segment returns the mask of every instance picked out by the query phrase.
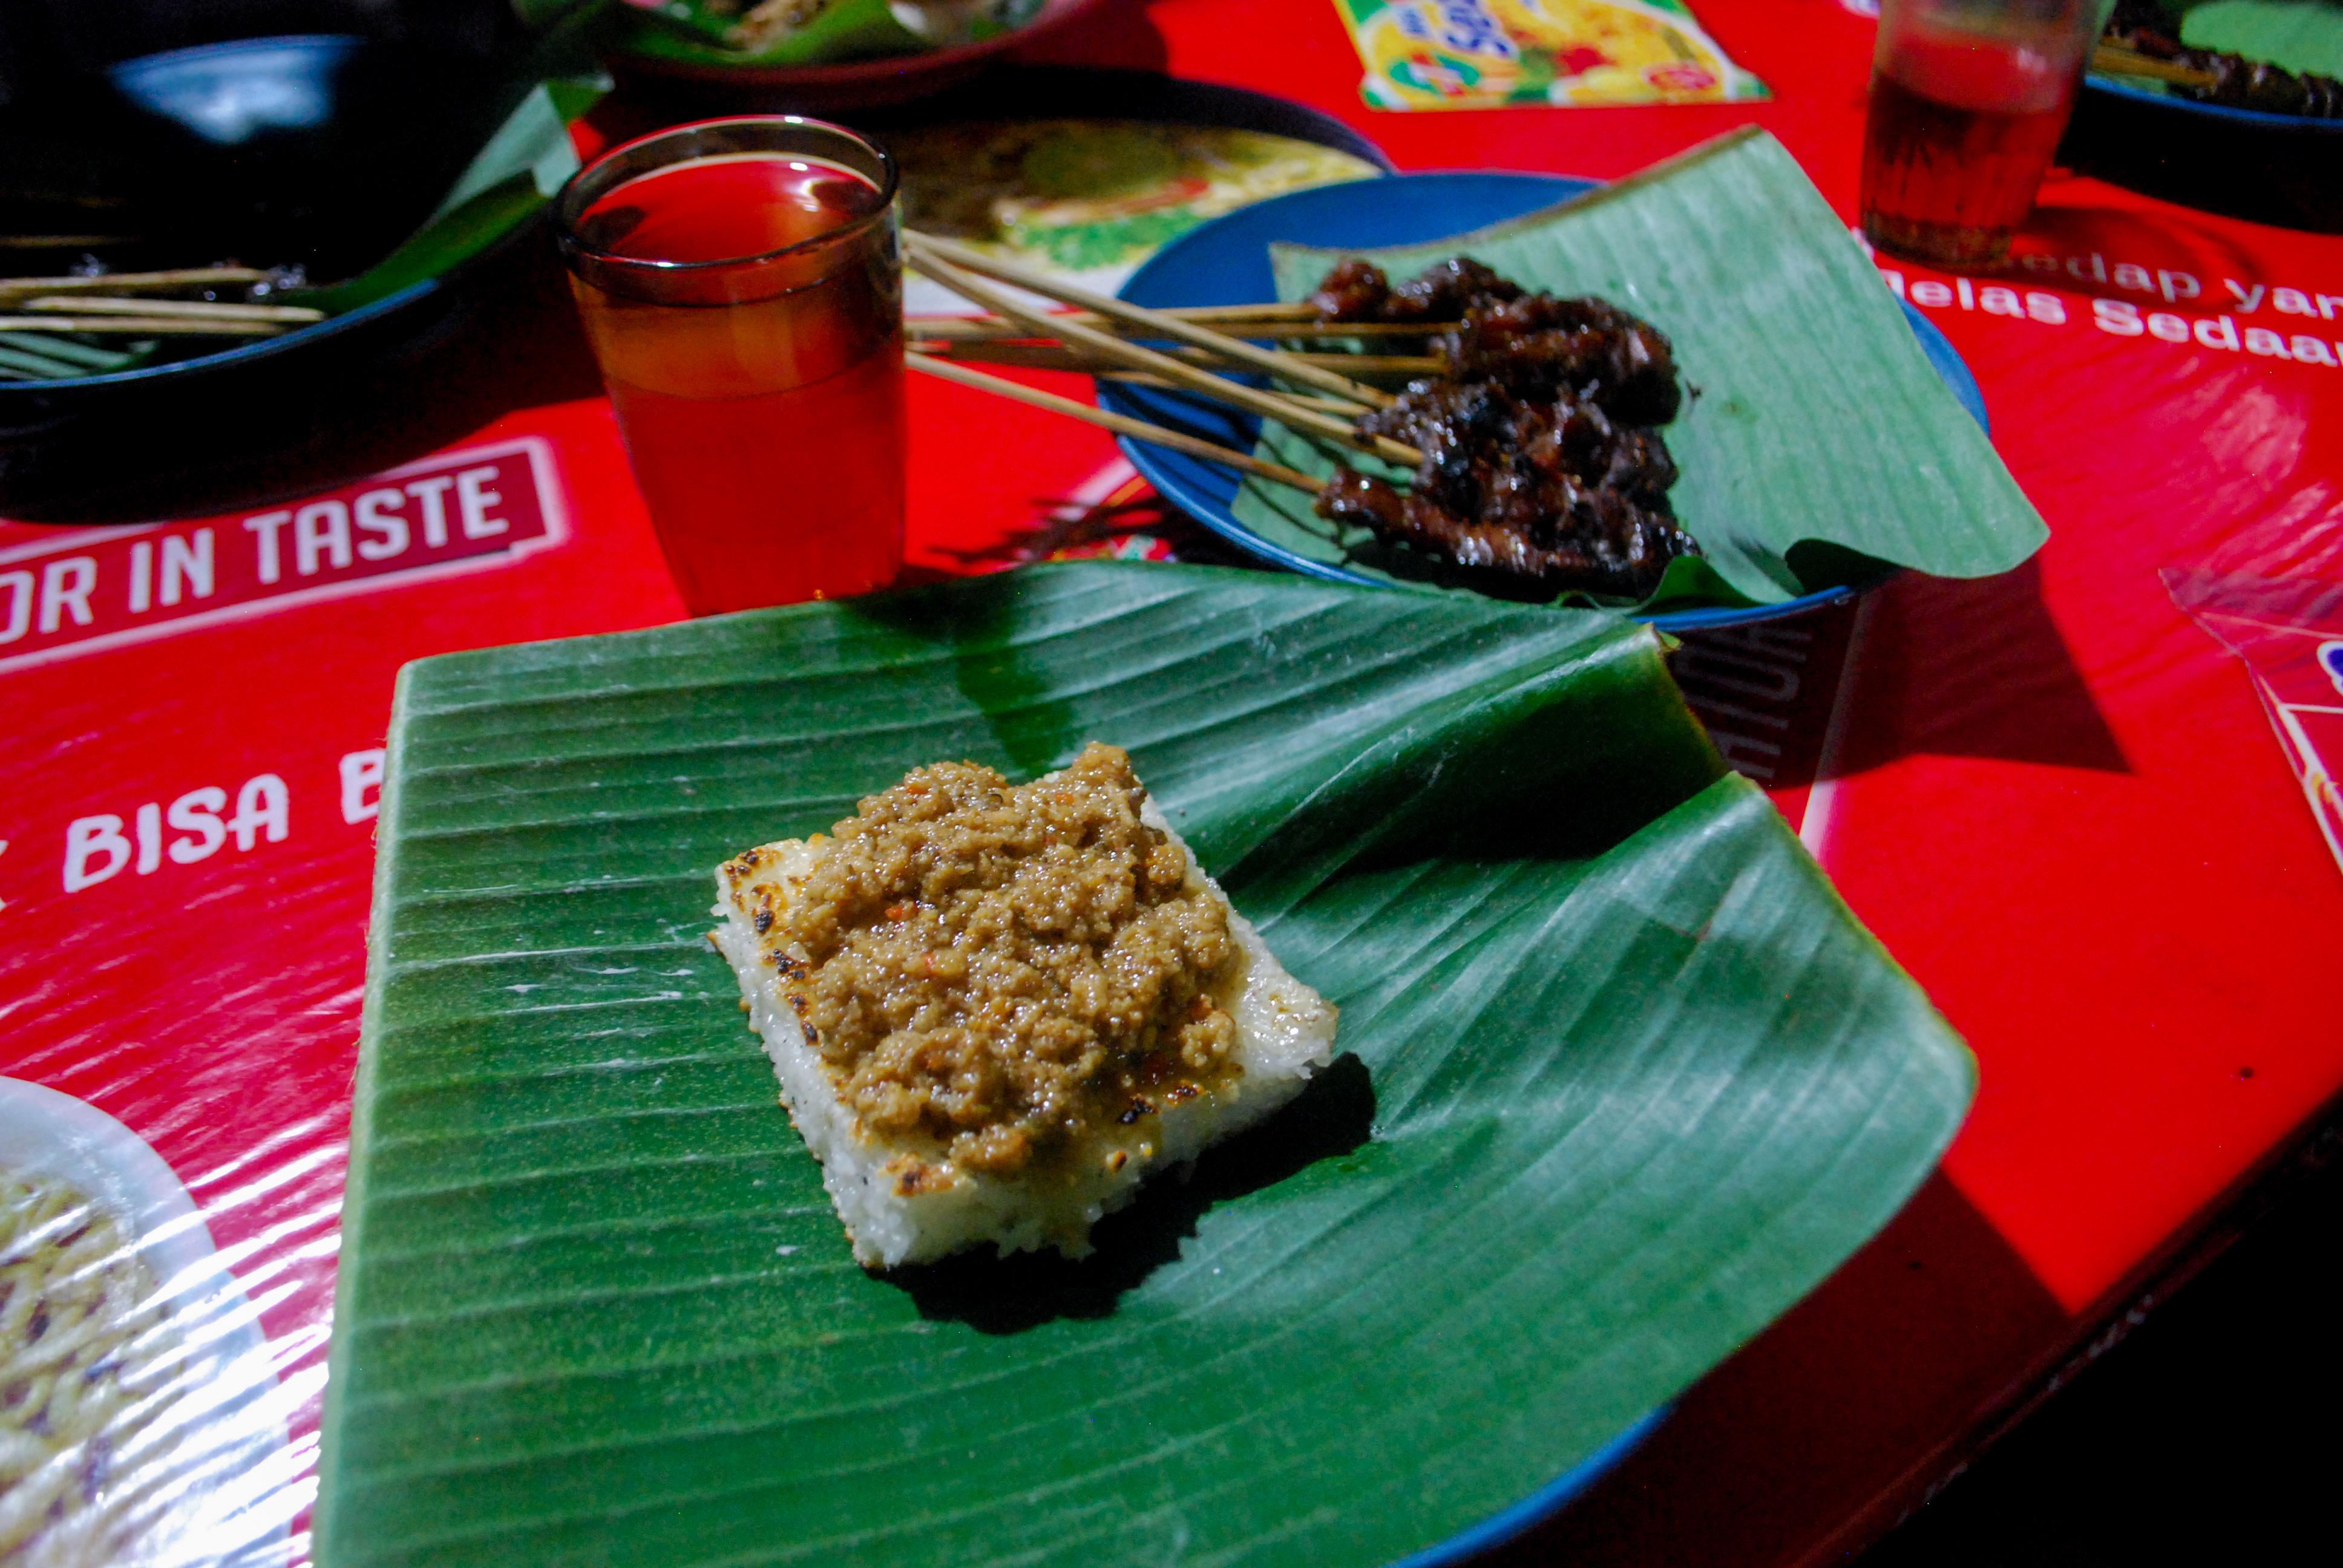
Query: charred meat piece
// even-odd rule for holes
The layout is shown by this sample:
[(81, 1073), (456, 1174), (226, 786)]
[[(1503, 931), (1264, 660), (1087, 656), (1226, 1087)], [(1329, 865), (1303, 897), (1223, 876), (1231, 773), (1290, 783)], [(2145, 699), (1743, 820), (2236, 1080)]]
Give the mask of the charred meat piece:
[(1383, 482), (1352, 474), (1338, 476), (1316, 502), (1320, 515), (1368, 527), (1380, 536), (1433, 550), (1467, 568), (1495, 571), (1567, 589), (1643, 598), (1656, 587), (1668, 560), (1697, 549), (1669, 512), (1666, 493), (1676, 468), (1656, 433), (1616, 425), (1598, 405), (1564, 391), (1545, 401), (1525, 401), (1493, 382), (1423, 381), (1413, 386), (1392, 407), (1362, 417), (1361, 428), (1415, 444), (1425, 455), (1406, 496)]
[(1322, 320), (1332, 322), (1428, 323), (1443, 325), (1461, 319), (1474, 306), (1503, 303), (1521, 297), (1525, 291), (1478, 261), (1460, 256), (1436, 265), (1394, 288), (1380, 267), (1359, 258), (1345, 260), (1329, 272), (1309, 301)]
[(1580, 526), (1542, 543), (1526, 532), (1501, 523), (1475, 521), (1445, 509), (1423, 496), (1402, 493), (1381, 479), (1347, 470), (1328, 483), (1315, 504), (1321, 517), (1366, 527), (1385, 539), (1410, 544), (1470, 568), (1566, 588), (1642, 598), (1655, 588), (1668, 560), (1684, 552), (1684, 536), (1664, 517), (1637, 509), (1617, 496), (1597, 491), (1587, 496)]
[(1656, 588), (1669, 560), (1698, 550), (1673, 517), (1667, 496), (1677, 471), (1656, 427), (1674, 417), (1682, 404), (1671, 344), (1655, 327), (1599, 298), (1565, 298), (1526, 291), (1471, 258), (1456, 257), (1394, 287), (1377, 267), (1358, 259), (1330, 270), (1311, 301), (1323, 320), (1440, 325), (1450, 374), (1413, 383), (1393, 404), (1358, 419), (1362, 433), (1392, 437), (1418, 448), (1424, 457), (1405, 493), (1380, 479), (1345, 471), (1322, 489), (1315, 503), (1320, 515), (1443, 557), (1461, 566), (1565, 590), (1645, 598)]
[(1327, 273), (1307, 302), (1322, 321), (1380, 321), (1380, 312), (1390, 293), (1388, 279), (1381, 268), (1364, 260), (1353, 258), (1340, 263)]
[(1520, 397), (1541, 397), (1565, 390), (1591, 398), (1614, 418), (1631, 425), (1658, 425), (1674, 419), (1682, 402), (1671, 343), (1657, 328), (1597, 298), (1562, 298), (1535, 293), (1504, 302), (1473, 306), (1443, 342), (1457, 377), (1494, 379)]
[(1442, 325), (1442, 345), (1459, 379), (1493, 379), (1520, 396), (1542, 397), (1563, 387), (1594, 398), (1613, 418), (1633, 425), (1662, 425), (1675, 417), (1681, 398), (1671, 343), (1657, 328), (1601, 299), (1529, 292), (1470, 257), (1455, 257), (1393, 287), (1377, 266), (1360, 259), (1345, 260), (1329, 272), (1309, 301), (1322, 321)]
[(1383, 308), (1382, 319), (1397, 322), (1454, 321), (1474, 307), (1505, 303), (1523, 297), (1524, 291), (1484, 265), (1461, 256), (1432, 266), (1419, 276), (1393, 288)]

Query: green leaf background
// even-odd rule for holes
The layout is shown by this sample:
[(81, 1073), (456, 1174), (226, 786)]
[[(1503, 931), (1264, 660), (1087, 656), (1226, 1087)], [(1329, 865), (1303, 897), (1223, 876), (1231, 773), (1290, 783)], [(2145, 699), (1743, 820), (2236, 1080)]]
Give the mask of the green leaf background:
[(2179, 35), (2190, 45), (2275, 64), (2293, 72), (2343, 77), (2343, 6), (2331, 0), (2206, 0), (2186, 7)]
[(709, 65), (809, 66), (854, 59), (920, 53), (930, 45), (895, 18), (884, 0), (835, 0), (802, 27), (758, 50), (729, 46), (724, 37), (748, 6), (726, 15), (708, 9), (695, 0), (672, 0), (656, 11), (615, 5), (608, 15), (605, 44), (615, 53)]
[[(1607, 617), (1203, 568), (1100, 563), (1039, 568), (905, 594), (424, 660), (401, 676), (388, 760), (316, 1543), (323, 1564), (1383, 1563), (1453, 1535), (1569, 1470), (1681, 1390), (1815, 1284), (1904, 1202), (1953, 1134), (1973, 1090), (1970, 1059), (1923, 996), (1852, 918), (1762, 794), (1722, 768), (1669, 679), (1656, 635)], [(743, 846), (825, 827), (917, 762), (968, 756), (1026, 779), (1064, 762), (1091, 736), (1121, 742), (1191, 842), (1288, 965), (1342, 1006), (1338, 1060), (1293, 1107), (1101, 1224), (1091, 1259), (970, 1257), (880, 1278), (858, 1269), (705, 932), (715, 863)]]
[(286, 294), (286, 298), (337, 314), (378, 301), (415, 284), (441, 276), (488, 250), (542, 212), (579, 164), (567, 128), (601, 96), (601, 86), (585, 82), (558, 80), (538, 83), (529, 89), (420, 228), (389, 255), (354, 278), (326, 286)]
[[(1674, 565), (1652, 606), (1678, 601), (1772, 603), (1869, 574), (1883, 561), (1956, 578), (1993, 575), (2015, 567), (2039, 548), (2048, 532), (1985, 436), (1932, 369), (1897, 306), (1835, 215), (1780, 143), (1764, 133), (1741, 133), (1544, 213), (1430, 245), (1364, 253), (1399, 278), (1455, 254), (1472, 255), (1523, 285), (1567, 295), (1599, 294), (1654, 322), (1672, 337), (1691, 397), (1664, 435), (1681, 469), (1673, 504), (1705, 554)], [(1240, 490), (1234, 512), (1254, 532), (1299, 554), (1393, 582), (1442, 583), (1451, 576), (1426, 557), (1377, 546), (1365, 529), (1341, 531), (1312, 513), (1307, 495), (1252, 479)], [(1292, 246), (1272, 251), (1280, 298), (1302, 298), (1344, 253)], [(1334, 457), (1312, 441), (1267, 425), (1261, 452), (1315, 475), (1332, 472)]]

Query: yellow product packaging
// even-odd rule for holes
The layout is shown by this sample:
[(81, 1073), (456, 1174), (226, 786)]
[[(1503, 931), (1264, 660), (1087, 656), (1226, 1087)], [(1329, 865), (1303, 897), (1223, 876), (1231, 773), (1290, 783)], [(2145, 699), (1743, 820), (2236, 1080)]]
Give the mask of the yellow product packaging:
[(1366, 68), (1361, 95), (1373, 107), (1394, 110), (1475, 108), (1529, 104), (1573, 106), (1745, 101), (1769, 97), (1765, 84), (1733, 62), (1679, 0), (1335, 0)]

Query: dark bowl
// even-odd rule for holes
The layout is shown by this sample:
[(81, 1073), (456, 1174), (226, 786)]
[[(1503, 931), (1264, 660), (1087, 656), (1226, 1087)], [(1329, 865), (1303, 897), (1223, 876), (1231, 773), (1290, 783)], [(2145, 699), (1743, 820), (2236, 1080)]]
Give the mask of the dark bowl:
[(2324, 233), (2343, 233), (2343, 120), (2319, 120), (2201, 103), (2095, 74), (2087, 76), (2058, 157), (2084, 173), (2164, 199), (2252, 221)]
[(1377, 145), (1337, 118), (1299, 103), (1254, 91), (1139, 70), (1006, 65), (913, 105), (875, 107), (847, 116), (855, 127), (882, 138), (888, 131), (957, 122), (1052, 119), (1120, 120), (1215, 126), (1268, 134), (1316, 144), (1351, 155), (1389, 174), (1395, 166)]
[[(362, 272), (420, 226), (527, 88), (487, 62), (347, 35), (250, 39), (142, 56), (108, 68), (81, 119), (40, 126), (45, 153), (68, 143), (69, 166), (103, 193), (145, 237), (105, 255), (120, 267), (197, 266), (227, 259), (259, 266), (299, 266), (317, 282)], [(106, 375), (0, 383), (0, 510), (70, 490), (78, 473), (135, 432), (219, 424), (221, 442), (257, 439), (289, 405), (307, 407), (346, 379), (443, 331), (476, 259), (366, 306), (276, 337), (212, 347), (194, 339), (179, 356)]]

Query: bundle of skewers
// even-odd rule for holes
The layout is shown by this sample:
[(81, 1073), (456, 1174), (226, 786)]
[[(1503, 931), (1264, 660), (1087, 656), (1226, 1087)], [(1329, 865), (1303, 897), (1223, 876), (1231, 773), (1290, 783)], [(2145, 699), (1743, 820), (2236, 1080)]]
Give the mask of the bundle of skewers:
[[(1667, 507), (1675, 471), (1657, 427), (1674, 417), (1681, 402), (1670, 347), (1658, 330), (1599, 299), (1564, 299), (1523, 289), (1470, 259), (1450, 260), (1396, 287), (1364, 261), (1341, 263), (1309, 301), (1155, 310), (1099, 295), (956, 242), (911, 231), (904, 238), (910, 264), (989, 313), (980, 317), (916, 322), (908, 328), (912, 369), (1061, 414), (1308, 494), (1318, 517), (1509, 587), (1642, 599), (1653, 593), (1671, 558), (1698, 552)], [(978, 366), (1071, 371), (1177, 392), (1284, 427), (1333, 459), (1331, 475), (1312, 475), (1271, 458), (1032, 387)], [(1413, 474), (1405, 487), (1353, 464), (1361, 456)]]
[(122, 349), (169, 339), (249, 339), (274, 337), (324, 319), (326, 312), (307, 307), (256, 302), (249, 297), (274, 286), (277, 276), (251, 267), (224, 266), (161, 271), (0, 278), (0, 377), (28, 378), (90, 373), (128, 357)]
[(2091, 66), (2095, 71), (2161, 82), (2183, 97), (2211, 104), (2314, 119), (2343, 119), (2343, 80), (2312, 72), (2290, 72), (2276, 65), (2231, 53), (2192, 46), (2180, 40), (2178, 20), (2152, 0), (2118, 0), (2093, 52)]

